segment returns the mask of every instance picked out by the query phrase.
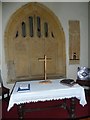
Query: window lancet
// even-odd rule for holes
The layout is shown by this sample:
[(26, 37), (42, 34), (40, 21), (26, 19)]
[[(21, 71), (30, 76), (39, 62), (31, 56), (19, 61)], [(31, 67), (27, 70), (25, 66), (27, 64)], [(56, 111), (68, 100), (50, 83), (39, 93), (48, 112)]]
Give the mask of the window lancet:
[(30, 33), (30, 37), (33, 37), (34, 34), (33, 29), (33, 17), (31, 15), (29, 18), (29, 25)]
[(37, 16), (37, 36), (40, 37), (41, 37), (41, 20), (39, 16)]
[(48, 37), (48, 23), (46, 22), (45, 21), (44, 26), (45, 37)]
[(54, 39), (54, 35), (53, 32), (51, 32), (51, 35)]
[(22, 22), (22, 36), (25, 37), (26, 37), (26, 26), (25, 22)]
[(15, 37), (17, 38), (19, 34), (18, 35), (18, 31), (17, 30)]

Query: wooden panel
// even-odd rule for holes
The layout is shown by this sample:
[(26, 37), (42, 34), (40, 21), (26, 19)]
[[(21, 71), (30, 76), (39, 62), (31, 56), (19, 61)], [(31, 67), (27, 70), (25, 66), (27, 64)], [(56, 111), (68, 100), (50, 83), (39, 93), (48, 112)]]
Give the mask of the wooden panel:
[(79, 64), (80, 60), (80, 22), (78, 21), (69, 21), (69, 63), (72, 64)]
[(17, 41), (15, 38), (14, 42), (14, 46), (15, 44), (14, 49), (14, 64), (15, 68), (16, 78), (24, 78), (29, 77), (29, 63), (28, 48), (28, 42), (25, 38), (25, 40), (22, 39), (22, 36), (20, 40), (20, 37)]
[(33, 78), (34, 74), (36, 76), (42, 76), (43, 75), (44, 77), (44, 63), (43, 62), (39, 62), (39, 60), (37, 59), (45, 57), (44, 56), (44, 40), (42, 39), (35, 38), (37, 39), (35, 40), (36, 39), (30, 40), (30, 69), (31, 73), (30, 73)]
[(48, 56), (46, 57), (51, 59), (52, 60), (47, 61), (47, 74), (49, 75), (53, 75), (54, 74), (55, 75), (57, 71), (56, 72), (57, 62), (57, 49), (58, 45), (57, 47), (57, 41), (55, 40), (49, 39), (47, 40), (46, 38), (45, 43), (45, 55)]

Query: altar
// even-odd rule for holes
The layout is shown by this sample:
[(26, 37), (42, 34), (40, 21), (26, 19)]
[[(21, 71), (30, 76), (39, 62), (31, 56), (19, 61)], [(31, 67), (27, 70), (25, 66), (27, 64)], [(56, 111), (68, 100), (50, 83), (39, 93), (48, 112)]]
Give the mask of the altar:
[[(25, 110), (23, 110), (23, 107), (25, 103), (36, 102), (41, 101), (45, 102), (43, 101), (61, 100), (63, 99), (64, 101), (64, 105), (65, 106), (61, 105), (57, 107), (63, 106), (66, 110), (67, 106), (65, 104), (65, 99), (71, 99), (71, 106), (68, 110), (71, 118), (74, 118), (75, 116), (75, 103), (74, 98), (77, 98), (78, 99), (80, 104), (83, 106), (86, 104), (87, 104), (85, 96), (84, 88), (77, 84), (75, 84), (71, 87), (66, 85), (64, 85), (60, 83), (61, 79), (53, 79), (55, 80), (51, 80), (51, 83), (45, 84), (41, 84), (41, 81), (44, 81), (42, 80), (26, 81), (16, 82), (13, 89), (11, 94), (10, 97), (8, 108), (7, 110), (9, 111), (12, 107), (14, 107), (15, 104), (18, 105), (19, 118), (22, 119), (24, 118), (24, 114)], [(39, 108), (38, 110), (40, 110)]]

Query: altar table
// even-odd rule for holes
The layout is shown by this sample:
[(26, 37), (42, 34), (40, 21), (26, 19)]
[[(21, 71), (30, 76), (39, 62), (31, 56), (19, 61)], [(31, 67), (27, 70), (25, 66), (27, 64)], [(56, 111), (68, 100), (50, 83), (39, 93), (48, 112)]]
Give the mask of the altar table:
[[(84, 88), (82, 87), (78, 84), (73, 85), (72, 87), (65, 85), (61, 84), (60, 81), (62, 79), (55, 79), (50, 81), (52, 81), (52, 83), (44, 84), (40, 83), (41, 80), (27, 81), (16, 82), (13, 89), (12, 93), (11, 93), (9, 102), (8, 109), (7, 108), (8, 112), (15, 104), (19, 106), (19, 112), (22, 112), (18, 114), (20, 115), (19, 116), (22, 120), (23, 114), (22, 107), (24, 104), (25, 103), (35, 102), (42, 101), (57, 100), (69, 98), (72, 98), (72, 104), (71, 108), (72, 108), (70, 112), (72, 114), (71, 117), (74, 117), (73, 111), (74, 113), (74, 109), (73, 105), (75, 105), (73, 97), (74, 98), (75, 98), (79, 99), (79, 103), (83, 106), (86, 104), (87, 104), (85, 96)], [(23, 90), (19, 91), (20, 86), (26, 85), (24, 84), (26, 84), (30, 85), (30, 89)]]

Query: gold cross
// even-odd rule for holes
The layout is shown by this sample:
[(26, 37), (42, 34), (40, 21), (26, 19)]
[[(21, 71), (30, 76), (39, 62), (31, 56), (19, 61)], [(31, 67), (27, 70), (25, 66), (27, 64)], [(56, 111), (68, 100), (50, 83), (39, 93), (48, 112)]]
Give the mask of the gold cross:
[(47, 60), (51, 60), (51, 58), (47, 58), (45, 54), (44, 57), (45, 58), (41, 58), (37, 59), (40, 61), (44, 61), (44, 77), (46, 81), (47, 77), (46, 73), (47, 71), (46, 72), (47, 68)]

